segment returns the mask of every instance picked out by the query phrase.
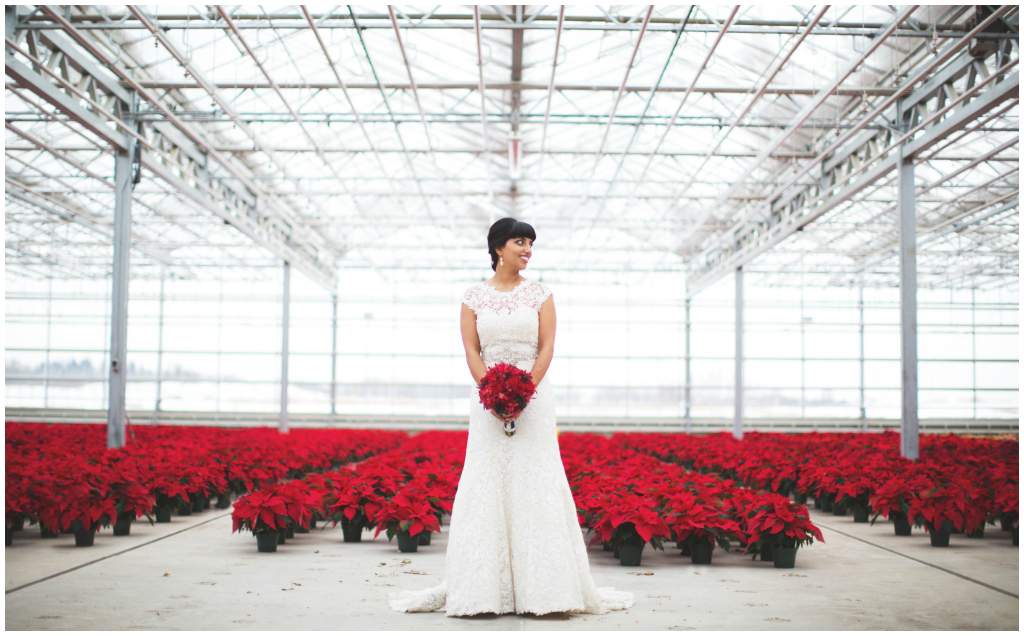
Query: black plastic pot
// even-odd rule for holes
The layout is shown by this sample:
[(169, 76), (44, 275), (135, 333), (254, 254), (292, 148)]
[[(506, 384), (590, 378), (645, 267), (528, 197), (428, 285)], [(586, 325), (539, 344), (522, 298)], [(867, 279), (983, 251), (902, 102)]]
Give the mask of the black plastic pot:
[(211, 506), (209, 497), (204, 497), (202, 500), (202, 509), (205, 510), (210, 508)]
[(681, 556), (687, 556), (687, 557), (691, 556), (691, 544), (687, 543), (683, 543), (678, 545), (681, 549)]
[(985, 534), (985, 528), (983, 523), (975, 529), (967, 533), (967, 538), (983, 539)]
[(828, 513), (834, 512), (834, 496), (830, 494), (824, 494), (821, 498), (822, 506), (821, 508), (823, 512)]
[(619, 553), (619, 547), (618, 545), (613, 543), (612, 550), (614, 559), (615, 558), (619, 558), (620, 554)]
[(410, 535), (407, 531), (397, 533), (398, 545), (399, 551), (403, 553), (416, 552), (418, 551), (419, 539), (419, 535)]
[(40, 523), (40, 530), (41, 538), (45, 539), (50, 538), (57, 538), (61, 534), (57, 531), (48, 529)]
[(76, 527), (73, 532), (75, 537), (75, 543), (76, 547), (90, 547), (94, 545), (95, 529), (89, 530), (82, 528)]
[(129, 536), (131, 527), (133, 520), (130, 516), (119, 516), (113, 527), (113, 532), (114, 536)]
[(203, 503), (203, 499), (197, 496), (192, 498), (192, 503), (191, 512), (196, 513), (201, 513), (204, 508)]
[(794, 503), (800, 505), (806, 505), (808, 500), (808, 495), (805, 493), (793, 493), (793, 499)]
[(814, 500), (815, 498), (814, 507), (816, 509), (823, 509), (823, 497), (820, 495), (815, 495)]
[(219, 493), (216, 508), (219, 509), (226, 509), (230, 507), (232, 502), (231, 497), (231, 493), (230, 492), (226, 493)]
[(618, 547), (619, 555), (619, 560), (621, 565), (626, 566), (639, 566), (641, 563), (641, 559), (644, 546), (632, 546), (622, 545)]
[(1015, 519), (1009, 514), (1003, 514), (1000, 519), (1000, 526), (1002, 531), (1012, 531), (1014, 526)]
[(361, 542), (361, 537), (363, 528), (362, 524), (352, 524), (342, 521), (343, 538), (344, 542)]
[(12, 526), (6, 526), (5, 529), (5, 546), (11, 546), (13, 537), (14, 527)]
[(256, 533), (257, 546), (258, 552), (276, 552), (278, 543), (278, 533), (274, 532)]
[(847, 508), (846, 504), (835, 501), (833, 504), (833, 512), (832, 510), (834, 516), (846, 516), (847, 512)]
[(869, 514), (870, 512), (868, 508), (859, 506), (854, 509), (854, 523), (869, 523)]
[(317, 521), (318, 520), (314, 517), (309, 520), (308, 527), (308, 529), (311, 530), (316, 529)]
[(193, 513), (193, 502), (187, 502), (181, 504), (178, 509), (178, 514), (182, 516), (191, 516)]
[(892, 515), (891, 518), (893, 523), (896, 536), (911, 536), (912, 532), (912, 527), (906, 515)]
[(418, 545), (423, 546), (427, 546), (431, 545), (431, 531), (424, 530), (419, 533), (419, 541)]
[(944, 520), (940, 528), (929, 530), (931, 545), (934, 547), (948, 547), (949, 543), (952, 526), (950, 522)]
[(171, 521), (172, 512), (171, 508), (167, 507), (157, 507), (156, 510), (156, 523), (170, 523)]
[(295, 523), (289, 523), (286, 529), (286, 534), (285, 535), (287, 539), (294, 538), (295, 530)]
[(296, 526), (295, 531), (296, 533), (301, 534), (308, 534), (310, 531), (308, 527), (300, 526)]
[(13, 529), (15, 531), (22, 531), (24, 528), (24, 517), (18, 516), (14, 522)]
[(278, 538), (278, 542), (277, 540), (278, 545), (284, 545), (286, 540), (286, 532), (283, 528), (277, 532)]
[(612, 550), (611, 542), (605, 541), (603, 542), (602, 543), (602, 547), (603, 551), (607, 552), (611, 552)]
[(713, 546), (700, 543), (695, 543), (690, 545), (691, 559), (691, 564), (710, 564), (712, 561)]
[(774, 548), (771, 546), (763, 546), (760, 551), (760, 557), (761, 561), (765, 561), (770, 562), (774, 560)]
[(774, 550), (774, 567), (777, 568), (791, 569), (795, 567), (796, 556), (798, 549), (797, 547), (792, 548), (776, 547)]
[(1011, 531), (1012, 533), (1012, 546), (1019, 546), (1019, 527), (1013, 527)]

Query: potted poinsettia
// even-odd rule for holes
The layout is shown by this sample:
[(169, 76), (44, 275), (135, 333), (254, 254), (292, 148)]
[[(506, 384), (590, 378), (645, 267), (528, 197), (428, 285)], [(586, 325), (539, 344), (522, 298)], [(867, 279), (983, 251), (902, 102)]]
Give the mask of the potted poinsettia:
[(679, 546), (689, 553), (693, 564), (711, 564), (712, 553), (716, 543), (727, 551), (731, 548), (730, 541), (740, 540), (743, 536), (739, 526), (720, 505), (721, 501), (713, 494), (709, 502), (695, 492), (683, 491), (669, 496), (664, 505), (664, 510), (669, 526), (674, 534)]
[(1019, 486), (1014, 475), (1013, 481), (1008, 479), (995, 483), (992, 509), (1003, 523), (1009, 525), (1012, 533), (1013, 545), (1019, 545)]
[(154, 476), (151, 485), (155, 500), (156, 523), (170, 523), (173, 510), (177, 510), (185, 514), (191, 514), (191, 504), (187, 490), (187, 485), (182, 483), (181, 476), (166, 470)]
[(820, 531), (811, 521), (805, 506), (792, 503), (788, 498), (772, 493), (759, 493), (743, 507), (740, 523), (748, 537), (748, 544), (744, 551), (771, 548), (775, 568), (794, 568), (797, 549), (803, 545), (810, 545), (814, 539), (824, 542)]
[(918, 491), (915, 497), (911, 499), (907, 515), (917, 525), (922, 525), (929, 531), (932, 547), (948, 547), (950, 535), (953, 528), (963, 531), (974, 528), (984, 522), (985, 512), (971, 500), (974, 485), (959, 476), (954, 476), (948, 479), (936, 480), (929, 486)]
[(419, 544), (419, 534), (424, 531), (440, 531), (440, 526), (433, 509), (427, 501), (412, 499), (403, 492), (399, 492), (375, 514), (374, 519), (378, 525), (374, 538), (384, 529), (390, 542), (392, 537), (398, 535), (398, 545), (400, 552), (416, 552)]
[(617, 504), (612, 507), (597, 529), (599, 533), (597, 537), (609, 542), (618, 553), (621, 566), (640, 566), (643, 548), (649, 542), (653, 548), (664, 550), (662, 540), (670, 536), (671, 531), (665, 520), (655, 508), (656, 502), (651, 498), (629, 493), (621, 493)]
[(285, 503), (287, 515), (290, 521), (286, 529), (286, 537), (291, 538), (296, 528), (301, 527), (308, 529), (314, 511), (321, 509), (323, 498), (322, 491), (312, 489), (306, 484), (300, 480), (292, 480), (280, 484), (268, 485), (261, 489), (274, 493)]
[(265, 490), (258, 490), (238, 499), (234, 504), (232, 515), (233, 527), (232, 533), (241, 530), (249, 530), (256, 537), (258, 552), (276, 552), (279, 539), (290, 521), (285, 501), (275, 493)]
[(869, 498), (869, 506), (874, 515), (870, 521), (873, 525), (879, 516), (892, 520), (896, 536), (910, 536), (912, 531), (912, 523), (907, 514), (910, 508), (910, 503), (918, 491), (927, 487), (929, 483), (923, 475), (916, 474), (894, 473), (883, 482)]
[(865, 523), (869, 522), (870, 506), (870, 499), (873, 489), (877, 487), (877, 481), (875, 477), (866, 473), (853, 474), (852, 471), (843, 481), (837, 482), (836, 491), (836, 503), (854, 511), (854, 523)]
[(112, 495), (115, 499), (116, 520), (113, 531), (115, 536), (129, 536), (131, 525), (136, 519), (145, 516), (152, 524), (154, 520), (152, 515), (155, 505), (155, 497), (147, 488), (138, 483), (125, 484), (112, 484)]
[(362, 531), (366, 528), (370, 528), (377, 512), (385, 505), (386, 501), (376, 493), (369, 484), (348, 482), (340, 486), (333, 496), (333, 500), (328, 507), (327, 516), (334, 524), (341, 523), (344, 542), (360, 542)]
[(110, 525), (116, 517), (115, 501), (107, 489), (98, 484), (83, 483), (69, 484), (55, 494), (55, 498), (40, 510), (40, 522), (48, 527), (64, 531), (73, 531), (75, 538), (76, 547), (88, 547), (93, 545), (96, 530), (103, 526)]

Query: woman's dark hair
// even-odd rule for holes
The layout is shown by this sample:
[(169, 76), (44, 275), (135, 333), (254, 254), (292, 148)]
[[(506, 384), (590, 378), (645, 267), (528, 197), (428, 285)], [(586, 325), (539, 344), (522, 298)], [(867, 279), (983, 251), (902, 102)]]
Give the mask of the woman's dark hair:
[(491, 258), (491, 264), (492, 270), (496, 270), (499, 258), (496, 249), (503, 248), (509, 239), (528, 238), (532, 241), (536, 241), (536, 234), (534, 228), (527, 223), (519, 221), (514, 218), (508, 217), (497, 221), (490, 227), (487, 238), (488, 248)]

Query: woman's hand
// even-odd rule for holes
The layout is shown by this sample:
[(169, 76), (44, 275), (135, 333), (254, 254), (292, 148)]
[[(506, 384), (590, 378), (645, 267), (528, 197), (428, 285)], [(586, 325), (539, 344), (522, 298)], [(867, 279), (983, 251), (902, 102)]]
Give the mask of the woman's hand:
[(495, 409), (491, 409), (490, 412), (494, 417), (506, 423), (512, 422), (518, 414), (506, 415), (500, 415)]

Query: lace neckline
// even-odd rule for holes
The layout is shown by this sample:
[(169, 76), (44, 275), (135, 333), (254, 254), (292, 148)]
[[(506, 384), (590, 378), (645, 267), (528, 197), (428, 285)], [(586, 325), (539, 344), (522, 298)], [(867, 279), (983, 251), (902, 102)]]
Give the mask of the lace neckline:
[(502, 294), (509, 294), (513, 293), (530, 282), (530, 279), (525, 279), (525, 278), (512, 289), (507, 291), (501, 291), (490, 285), (485, 282), (481, 282), (481, 285), (495, 293)]

